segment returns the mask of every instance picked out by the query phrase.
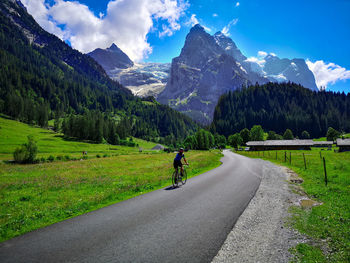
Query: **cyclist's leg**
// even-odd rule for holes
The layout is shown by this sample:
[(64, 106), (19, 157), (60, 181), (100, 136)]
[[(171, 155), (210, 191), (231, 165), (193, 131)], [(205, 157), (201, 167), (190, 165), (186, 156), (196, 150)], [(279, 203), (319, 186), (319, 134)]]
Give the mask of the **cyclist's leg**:
[(183, 166), (182, 162), (180, 167), (181, 171), (181, 175), (180, 173), (181, 177), (183, 174)]

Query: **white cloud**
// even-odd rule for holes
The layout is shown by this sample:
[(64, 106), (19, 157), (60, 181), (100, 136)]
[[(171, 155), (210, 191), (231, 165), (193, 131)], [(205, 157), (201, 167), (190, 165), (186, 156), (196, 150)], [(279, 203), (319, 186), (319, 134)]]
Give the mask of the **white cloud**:
[(271, 52), (271, 53), (268, 54), (275, 57), (277, 56), (275, 53)]
[[(196, 25), (196, 24), (200, 24), (199, 20), (197, 19), (196, 14), (192, 14), (189, 21), (187, 22), (186, 23), (187, 26), (191, 26), (192, 27)], [(211, 32), (211, 29), (210, 28), (205, 26), (202, 23), (201, 25), (206, 31)]]
[(246, 61), (251, 62), (257, 63), (259, 66), (263, 67), (266, 62), (263, 58), (259, 57), (255, 57), (253, 56), (248, 58), (247, 57)]
[(224, 27), (221, 31), (224, 35), (229, 36), (229, 33), (228, 33), (231, 27), (237, 24), (239, 20), (240, 19), (236, 18), (232, 20), (225, 26)]
[(185, 24), (192, 26), (193, 26), (197, 24), (199, 24), (199, 22), (196, 16), (196, 14), (192, 14), (189, 21)]
[(263, 51), (258, 51), (258, 57), (266, 57), (267, 56), (267, 52)]
[(322, 60), (320, 60), (313, 62), (307, 59), (306, 62), (309, 68), (313, 73), (315, 77), (318, 88), (325, 87), (326, 87), (326, 89), (329, 84), (334, 84), (339, 81), (341, 80), (345, 80), (350, 79), (350, 70), (346, 70), (346, 69), (334, 63), (326, 63)]
[[(115, 43), (135, 61), (140, 61), (153, 51), (147, 40), (147, 35), (151, 30), (155, 30), (154, 25), (155, 20), (161, 21), (161, 28), (159, 32), (159, 37), (170, 36), (176, 31), (180, 29), (179, 20), (189, 6), (186, 0), (112, 0), (108, 3), (106, 14), (100, 14), (97, 17), (87, 6), (75, 1), (71, 1), (55, 0), (55, 3), (51, 6), (45, 3), (45, 0), (22, 0), (23, 4), (27, 7), (28, 11), (44, 29), (56, 35), (62, 39), (70, 41), (72, 47), (77, 49), (85, 53), (93, 50), (98, 47), (105, 48)], [(64, 31), (59, 27), (63, 25)]]
[(245, 60), (248, 62), (255, 63), (260, 66), (261, 69), (261, 71), (264, 66), (266, 62), (264, 58), (268, 55), (268, 53), (264, 51), (258, 51), (256, 58), (255, 56), (250, 57)]
[(235, 7), (241, 6), (240, 5), (240, 3), (238, 1), (235, 5)]
[(218, 14), (215, 13), (211, 16), (215, 17), (218, 17)]

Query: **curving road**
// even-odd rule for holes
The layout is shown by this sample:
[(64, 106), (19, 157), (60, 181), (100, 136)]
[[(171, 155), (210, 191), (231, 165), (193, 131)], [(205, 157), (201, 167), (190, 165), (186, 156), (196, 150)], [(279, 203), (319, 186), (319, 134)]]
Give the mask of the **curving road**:
[(162, 189), (61, 222), (32, 232), (0, 244), (0, 262), (132, 262), (210, 262), (220, 249), (227, 236), (255, 193), (259, 186), (262, 171), (261, 162), (238, 155), (228, 151), (224, 151), (223, 164), (219, 167), (201, 175), (188, 180), (185, 186), (175, 189)]

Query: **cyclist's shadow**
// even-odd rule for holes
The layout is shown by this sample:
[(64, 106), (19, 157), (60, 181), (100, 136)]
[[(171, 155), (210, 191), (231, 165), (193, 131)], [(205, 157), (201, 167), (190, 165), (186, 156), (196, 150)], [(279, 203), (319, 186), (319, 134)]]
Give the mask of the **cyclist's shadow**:
[(179, 187), (170, 186), (166, 188), (163, 190), (167, 190), (166, 191), (179, 189), (181, 187)]

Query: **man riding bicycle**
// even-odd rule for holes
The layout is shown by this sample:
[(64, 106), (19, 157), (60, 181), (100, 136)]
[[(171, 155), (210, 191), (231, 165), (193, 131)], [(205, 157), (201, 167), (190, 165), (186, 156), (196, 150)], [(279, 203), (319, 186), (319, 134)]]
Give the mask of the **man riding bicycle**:
[(182, 157), (184, 160), (186, 165), (188, 165), (188, 163), (184, 155), (184, 150), (185, 149), (181, 148), (180, 149), (175, 158), (174, 157), (174, 162), (173, 164), (176, 171), (176, 172), (178, 171), (178, 167), (182, 168), (181, 169), (181, 176), (183, 173), (183, 165), (181, 161)]

